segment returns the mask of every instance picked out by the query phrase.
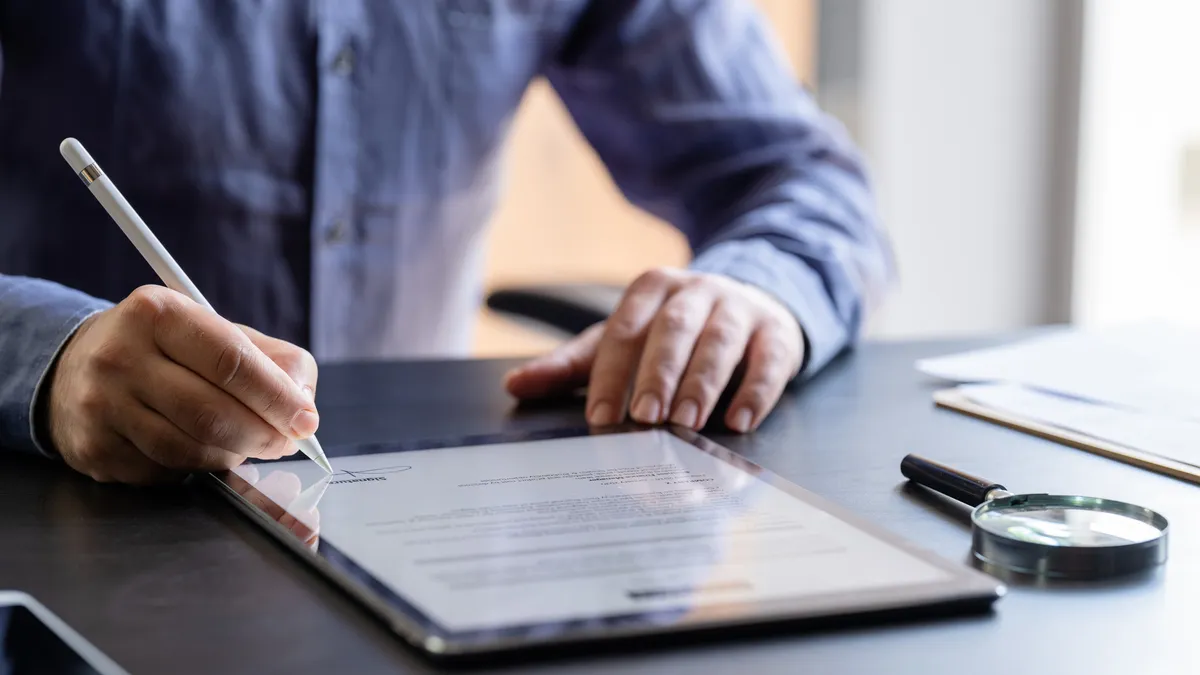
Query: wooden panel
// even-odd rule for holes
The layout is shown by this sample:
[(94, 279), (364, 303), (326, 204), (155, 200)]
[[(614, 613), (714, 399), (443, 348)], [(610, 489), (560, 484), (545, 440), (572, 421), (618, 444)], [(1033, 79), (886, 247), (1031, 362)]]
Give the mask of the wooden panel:
[[(514, 284), (589, 282), (625, 284), (647, 269), (663, 265), (683, 266), (691, 257), (685, 240), (674, 228), (627, 203), (594, 152), (576, 128), (562, 103), (543, 80), (531, 86), (515, 119), (508, 147), (508, 188), (493, 221), (490, 233), (485, 286), (489, 289)], [(757, 0), (774, 25), (795, 70), (807, 76), (812, 70), (812, 0)], [(551, 347), (556, 342), (484, 311), (476, 340), (476, 355), (495, 356), (536, 353)]]

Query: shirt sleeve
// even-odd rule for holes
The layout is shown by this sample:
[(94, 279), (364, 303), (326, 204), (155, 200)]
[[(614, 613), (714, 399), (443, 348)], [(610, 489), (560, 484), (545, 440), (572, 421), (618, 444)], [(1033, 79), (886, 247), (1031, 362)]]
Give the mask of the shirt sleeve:
[(85, 319), (112, 304), (52, 282), (24, 277), (0, 275), (0, 450), (16, 450), (55, 456), (50, 446), (36, 429), (35, 407), (46, 383), (46, 376), (63, 346)]
[(678, 227), (687, 237), (694, 254), (692, 269), (724, 274), (767, 290), (787, 306), (801, 323), (807, 346), (802, 378), (811, 375), (860, 338), (867, 310), (882, 296), (893, 277), (892, 249), (877, 217), (862, 160), (840, 124), (820, 111), (812, 97), (799, 85), (764, 18), (749, 0), (592, 0), (547, 70), (546, 76), (628, 200)]

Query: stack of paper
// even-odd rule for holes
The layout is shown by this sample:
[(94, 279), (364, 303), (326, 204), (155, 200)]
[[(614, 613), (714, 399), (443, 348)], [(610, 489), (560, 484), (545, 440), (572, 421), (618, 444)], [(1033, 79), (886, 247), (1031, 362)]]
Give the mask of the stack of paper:
[(919, 361), (917, 366), (922, 372), (958, 385), (957, 391), (978, 406), (1200, 468), (1200, 334), (1188, 329), (1164, 324), (1139, 324), (1101, 330), (1070, 330), (1005, 346)]

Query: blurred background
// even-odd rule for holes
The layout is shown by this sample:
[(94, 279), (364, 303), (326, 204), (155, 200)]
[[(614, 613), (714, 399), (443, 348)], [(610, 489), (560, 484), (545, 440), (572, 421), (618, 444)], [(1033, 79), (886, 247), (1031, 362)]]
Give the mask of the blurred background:
[[(1190, 71), (1200, 60), (1200, 42), (1190, 35), (1200, 23), (1200, 2), (1188, 0), (753, 0), (766, 12), (801, 82), (814, 91), (821, 105), (845, 124), (866, 155), (883, 218), (896, 248), (900, 282), (868, 327), (870, 338), (905, 339), (990, 333), (1049, 323), (1107, 324), (1155, 317), (1188, 324), (1200, 324), (1200, 305), (1191, 298), (1200, 281), (1200, 176), (1200, 89)], [(686, 264), (690, 252), (675, 230), (626, 204), (548, 86), (538, 82), (525, 97), (510, 140), (508, 188), (489, 235), (488, 290), (530, 285), (591, 283), (623, 285), (650, 266)], [(544, 351), (560, 338), (484, 309), (476, 346), (480, 357)]]

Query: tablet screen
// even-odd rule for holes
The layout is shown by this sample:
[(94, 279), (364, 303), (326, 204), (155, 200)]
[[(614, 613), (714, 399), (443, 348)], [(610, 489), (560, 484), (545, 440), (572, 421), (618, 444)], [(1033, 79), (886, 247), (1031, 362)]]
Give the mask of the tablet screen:
[(332, 566), (367, 582), (375, 592), (445, 635), (568, 626), (617, 616), (671, 622), (729, 618), (770, 608), (799, 607), (810, 601), (869, 596), (874, 593), (933, 586), (954, 580), (954, 570), (886, 541), (797, 496), (742, 457), (716, 447), (704, 447), (661, 429), (413, 450), (377, 446), (346, 456), (330, 455), (336, 473), (328, 475), (308, 459), (245, 464), (225, 482), (250, 500)]

